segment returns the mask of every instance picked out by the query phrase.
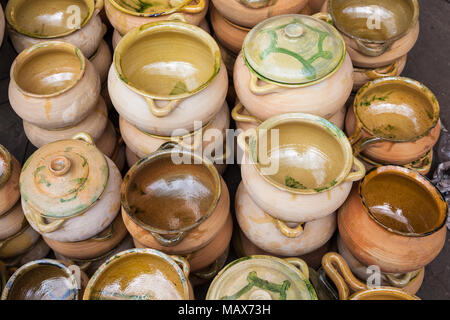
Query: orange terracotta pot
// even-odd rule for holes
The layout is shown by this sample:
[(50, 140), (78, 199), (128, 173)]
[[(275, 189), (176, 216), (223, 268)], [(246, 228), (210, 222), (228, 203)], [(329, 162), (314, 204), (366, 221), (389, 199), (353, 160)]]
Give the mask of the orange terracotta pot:
[(8, 150), (0, 144), (0, 216), (4, 214), (12, 208), (16, 203), (20, 197), (19, 184), (19, 179), (21, 170), (21, 166), (14, 156), (10, 154)]

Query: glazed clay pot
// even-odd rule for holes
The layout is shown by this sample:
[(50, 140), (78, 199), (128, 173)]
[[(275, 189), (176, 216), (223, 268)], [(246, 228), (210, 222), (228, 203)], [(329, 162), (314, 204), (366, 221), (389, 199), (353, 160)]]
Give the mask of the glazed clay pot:
[[(14, 61), (11, 68), (9, 90), (8, 94), (10, 103), (15, 112), (24, 120), (45, 129), (57, 129), (75, 125), (88, 116), (96, 106), (100, 91), (100, 78), (95, 68), (88, 59), (85, 59), (80, 50), (70, 44), (62, 42), (46, 42), (31, 47), (21, 52)], [(60, 81), (58, 76), (62, 71), (70, 75), (70, 80)], [(58, 80), (49, 81), (48, 79), (54, 79)]]
[[(353, 111), (357, 118), (356, 125), (351, 123), (351, 118), (347, 121), (349, 130), (355, 127), (353, 135), (349, 138), (352, 144), (356, 154), (362, 153), (362, 155), (378, 163), (404, 165), (419, 159), (431, 150), (438, 140), (440, 133), (440, 109), (438, 101), (432, 92), (422, 84), (412, 79), (399, 77), (388, 77), (371, 81), (361, 88), (356, 95), (353, 106)], [(352, 117), (350, 111), (348, 117)], [(396, 112), (391, 111), (394, 107)]]
[[(161, 1), (155, 6), (150, 6), (141, 11), (136, 6), (135, 2), (127, 0), (121, 2), (116, 0), (105, 0), (105, 10), (109, 20), (113, 26), (120, 34), (124, 35), (133, 29), (137, 27), (148, 23), (167, 20), (174, 16), (178, 19), (184, 19), (188, 24), (198, 25), (204, 18), (208, 9), (209, 0), (197, 0), (194, 4), (195, 0), (186, 0), (178, 1), (177, 5), (172, 7), (168, 7), (169, 0)], [(122, 6), (121, 3), (126, 3), (127, 7)]]
[(99, 74), (101, 83), (103, 84), (106, 83), (110, 66), (112, 62), (112, 55), (108, 45), (105, 40), (102, 40), (97, 50), (89, 59), (96, 69)]
[[(362, 163), (353, 156), (350, 144), (344, 133), (330, 122), (322, 118), (307, 114), (293, 113), (274, 117), (264, 122), (255, 129), (250, 129), (238, 135), (238, 142), (240, 149), (245, 150), (244, 161), (241, 165), (242, 182), (250, 196), (259, 207), (268, 214), (283, 221), (294, 222), (307, 222), (325, 217), (336, 211), (346, 199), (351, 189), (353, 181), (361, 180), (365, 173), (365, 169)], [(354, 165), (357, 171), (351, 172)], [(249, 138), (248, 145), (245, 138)]]
[[(241, 52), (236, 61), (234, 68), (234, 82), (237, 95), (240, 101), (251, 114), (262, 121), (279, 114), (294, 112), (300, 112), (314, 114), (328, 119), (343, 107), (351, 92), (353, 85), (353, 68), (350, 58), (346, 52), (345, 45), (338, 31), (325, 22), (312, 16), (296, 15), (286, 15), (268, 19), (253, 29), (247, 36)], [(326, 36), (325, 47), (320, 46), (318, 32)], [(305, 59), (316, 54), (317, 58), (310, 60)], [(287, 54), (275, 53), (280, 48)], [(322, 59), (326, 54), (330, 58)], [(276, 39), (273, 44), (270, 39)], [(310, 27), (301, 27), (302, 24)], [(267, 34), (271, 33), (271, 38)], [(263, 51), (268, 45), (268, 49)]]
[(254, 1), (250, 0), (237, 1), (221, 0), (211, 0), (215, 8), (227, 19), (237, 25), (251, 28), (266, 19), (275, 16), (286, 14), (298, 13), (303, 8), (307, 5), (308, 0), (280, 0), (276, 1), (258, 0)]
[(336, 229), (336, 214), (331, 214), (323, 218), (305, 223), (295, 224), (291, 226), (287, 223), (274, 218), (269, 215), (262, 210), (253, 202), (242, 183), (238, 187), (236, 196), (235, 209), (236, 217), (241, 230), (250, 241), (263, 250), (277, 256), (298, 256), (310, 253), (321, 247), (330, 240)]
[(322, 6), (323, 6), (326, 1), (327, 0), (309, 0), (308, 4), (311, 9), (311, 10), (313, 14), (321, 11)]
[[(447, 215), (447, 205), (437, 189), (425, 178), (416, 172), (402, 167), (392, 166), (384, 166), (372, 170), (362, 181), (359, 188), (354, 188), (349, 197), (338, 213), (338, 228), (343, 241), (355, 258), (365, 265), (378, 265), (383, 272), (392, 273), (405, 273), (420, 269), (430, 263), (440, 252), (445, 242), (446, 236), (446, 230), (445, 223)], [(391, 221), (387, 218), (383, 219), (378, 213), (377, 208), (370, 196), (377, 195), (389, 206), (395, 206), (401, 215), (398, 221), (408, 221), (407, 225)], [(383, 189), (371, 190), (385, 179), (391, 178), (390, 187), (383, 192)], [(428, 216), (426, 219), (414, 211), (414, 206), (426, 210)], [(406, 198), (410, 202), (401, 202)], [(415, 219), (423, 219), (421, 222)]]
[(4, 146), (0, 145), (0, 217), (6, 213), (16, 204), (20, 197), (19, 184), (19, 179), (21, 168), (21, 166), (14, 156), (10, 154), (8, 150)]
[(40, 236), (36, 243), (31, 247), (24, 253), (18, 256), (3, 260), (9, 269), (15, 271), (15, 268), (18, 268), (27, 263), (33, 261), (45, 258), (49, 253), (50, 249), (43, 239)]
[[(60, 1), (13, 0), (8, 2), (5, 13), (8, 24), (8, 31), (15, 50), (19, 53), (26, 49), (39, 43), (51, 40), (62, 41), (73, 45), (81, 50), (84, 56), (91, 57), (99, 46), (106, 31), (106, 26), (102, 24), (101, 19), (98, 14), (103, 6), (103, 0), (75, 0), (62, 2)], [(72, 17), (78, 11), (70, 7), (71, 5), (79, 6), (82, 20), (80, 27), (76, 27), (76, 20)], [(36, 33), (36, 30), (45, 30), (45, 31)]]
[(121, 175), (115, 164), (95, 147), (91, 138), (86, 134), (79, 134), (70, 140), (61, 140), (47, 145), (39, 149), (29, 158), (21, 175), (22, 206), (26, 217), (34, 229), (50, 239), (62, 242), (71, 242), (82, 241), (93, 237), (110, 225), (117, 215), (120, 208), (120, 195)]
[(19, 231), (13, 235), (7, 238), (0, 241), (0, 259), (6, 259), (18, 256), (26, 252), (38, 241), (40, 237), (38, 233), (32, 229), (28, 223), (24, 223)]
[[(184, 129), (191, 133), (194, 129), (195, 120), (205, 123), (211, 120), (218, 112), (222, 106), (225, 99), (228, 87), (227, 71), (221, 62), (219, 49), (213, 38), (198, 27), (176, 21), (164, 21), (155, 23), (150, 23), (128, 33), (119, 44), (115, 51), (113, 64), (110, 70), (108, 81), (108, 87), (111, 100), (116, 109), (123, 118), (140, 129), (148, 133), (166, 136), (170, 136), (175, 129)], [(154, 74), (141, 74), (133, 72), (137, 67), (139, 69), (146, 65), (158, 65), (167, 63), (172, 60), (186, 62), (186, 64), (177, 63), (176, 66), (193, 65), (195, 70), (189, 70), (190, 77), (186, 79), (182, 77), (187, 71), (178, 68), (176, 73), (166, 71), (171, 69), (156, 67)], [(159, 35), (162, 31), (165, 35), (162, 39)], [(164, 63), (160, 61), (162, 56), (164, 56)], [(143, 56), (138, 52), (147, 52)], [(161, 77), (168, 81), (160, 81)]]
[(26, 221), (20, 202), (21, 201), (17, 201), (15, 205), (8, 211), (4, 214), (0, 216), (0, 241), (7, 238), (12, 236), (20, 231)]

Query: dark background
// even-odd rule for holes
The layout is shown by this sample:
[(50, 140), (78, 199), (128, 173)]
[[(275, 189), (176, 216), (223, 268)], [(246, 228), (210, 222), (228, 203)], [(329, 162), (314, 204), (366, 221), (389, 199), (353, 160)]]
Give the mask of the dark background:
[[(420, 8), (420, 31), (419, 38), (413, 50), (409, 53), (406, 67), (402, 75), (422, 82), (432, 90), (438, 99), (441, 110), (441, 120), (444, 127), (449, 128), (450, 114), (450, 0), (419, 0)], [(9, 70), (16, 53), (6, 37), (0, 49), (0, 144), (4, 145), (22, 164), (35, 149), (27, 139), (23, 130), (22, 122), (9, 105), (8, 98)], [(450, 299), (450, 235), (447, 235), (447, 241), (446, 245), (440, 254), (431, 264), (426, 267), (424, 283), (417, 295), (421, 298), (426, 300), (433, 299)], [(241, 179), (238, 165), (228, 166), (224, 176), (230, 191), (232, 208), (234, 207), (234, 194)], [(204, 299), (208, 285), (203, 285), (195, 289), (196, 299)], [(4, 9), (8, 0), (0, 0)], [(111, 40), (111, 31), (107, 35), (107, 41)], [(236, 258), (231, 252), (229, 260)], [(436, 165), (436, 157), (435, 157), (433, 169)]]

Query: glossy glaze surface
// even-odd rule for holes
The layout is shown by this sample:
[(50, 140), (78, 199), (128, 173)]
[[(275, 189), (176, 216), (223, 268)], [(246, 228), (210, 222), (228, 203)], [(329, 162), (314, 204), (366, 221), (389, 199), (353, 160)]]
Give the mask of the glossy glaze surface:
[(187, 4), (193, 0), (109, 0), (117, 7), (119, 7), (127, 12), (133, 13), (137, 15), (146, 15), (144, 16), (158, 15), (162, 13), (173, 12)]

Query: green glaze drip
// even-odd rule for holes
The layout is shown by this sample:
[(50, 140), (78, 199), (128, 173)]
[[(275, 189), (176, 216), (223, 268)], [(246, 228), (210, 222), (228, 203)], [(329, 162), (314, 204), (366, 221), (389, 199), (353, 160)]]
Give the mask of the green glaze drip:
[(285, 185), (288, 187), (298, 189), (307, 189), (307, 187), (302, 184), (301, 183), (290, 176), (286, 175), (285, 178)]
[(182, 94), (188, 92), (188, 90), (184, 82), (180, 81), (178, 81), (172, 90), (169, 94), (170, 95), (177, 95)]

